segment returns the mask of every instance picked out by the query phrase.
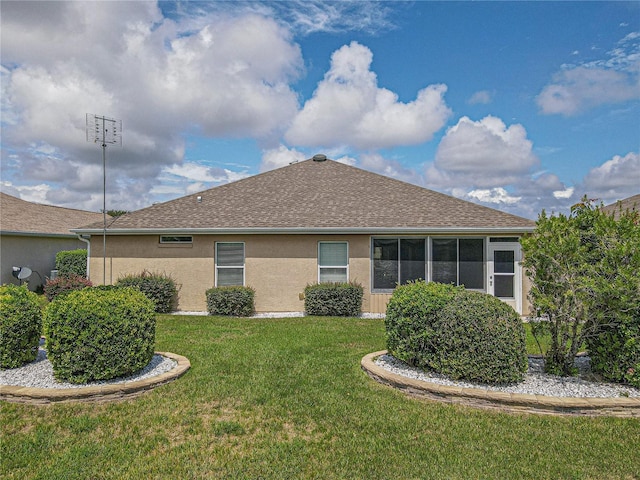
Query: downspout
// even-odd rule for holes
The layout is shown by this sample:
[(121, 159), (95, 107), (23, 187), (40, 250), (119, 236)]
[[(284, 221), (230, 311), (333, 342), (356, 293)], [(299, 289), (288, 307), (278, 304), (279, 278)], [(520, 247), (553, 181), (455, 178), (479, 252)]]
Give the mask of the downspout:
[(90, 279), (90, 260), (89, 262), (90, 256), (90, 240), (84, 238), (81, 234), (77, 234), (78, 239), (87, 244), (87, 258), (86, 275), (87, 279)]

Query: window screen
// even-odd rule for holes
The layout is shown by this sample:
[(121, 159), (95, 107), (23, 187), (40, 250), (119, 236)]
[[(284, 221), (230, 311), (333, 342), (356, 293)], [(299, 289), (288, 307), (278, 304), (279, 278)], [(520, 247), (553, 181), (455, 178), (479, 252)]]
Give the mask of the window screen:
[(319, 242), (318, 247), (318, 266), (319, 270), (318, 275), (319, 282), (348, 282), (348, 242)]
[(245, 260), (244, 249), (244, 243), (228, 243), (218, 242), (216, 245), (216, 286), (244, 286), (244, 264)]

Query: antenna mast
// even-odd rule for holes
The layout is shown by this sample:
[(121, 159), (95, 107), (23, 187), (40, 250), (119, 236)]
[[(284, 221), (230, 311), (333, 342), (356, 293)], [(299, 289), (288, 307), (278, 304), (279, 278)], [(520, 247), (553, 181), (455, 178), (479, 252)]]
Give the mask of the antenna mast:
[(88, 142), (99, 143), (102, 148), (103, 174), (103, 270), (103, 285), (106, 285), (106, 232), (107, 228), (106, 213), (106, 148), (108, 144), (113, 145), (122, 146), (122, 121), (102, 116), (86, 113), (86, 136)]

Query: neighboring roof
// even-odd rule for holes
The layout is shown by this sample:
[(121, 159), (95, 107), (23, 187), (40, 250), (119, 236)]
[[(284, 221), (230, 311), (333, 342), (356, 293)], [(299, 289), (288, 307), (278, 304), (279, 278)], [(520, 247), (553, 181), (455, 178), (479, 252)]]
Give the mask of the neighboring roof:
[(640, 211), (640, 194), (636, 194), (636, 195), (623, 199), (609, 205), (602, 207), (602, 210), (610, 214), (613, 213), (617, 218), (621, 211), (633, 210)]
[[(531, 231), (535, 225), (533, 221), (458, 199), (417, 186), (330, 160), (321, 161), (309, 160), (304, 161), (140, 210), (117, 218), (109, 225), (109, 232), (123, 234), (168, 232), (177, 233), (376, 233), (470, 230)], [(77, 230), (87, 233), (96, 233), (102, 226), (96, 224)]]
[(0, 191), (0, 233), (5, 234), (51, 236), (61, 236), (76, 237), (70, 229), (98, 221), (102, 222), (102, 214), (80, 210), (47, 205), (29, 202), (4, 193)]

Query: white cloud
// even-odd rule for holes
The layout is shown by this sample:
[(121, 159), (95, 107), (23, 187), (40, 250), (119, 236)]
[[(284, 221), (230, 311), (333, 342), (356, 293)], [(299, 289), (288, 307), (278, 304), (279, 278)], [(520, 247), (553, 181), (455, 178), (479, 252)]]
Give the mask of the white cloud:
[[(183, 133), (192, 131), (211, 137), (255, 138), (266, 143), (278, 139), (298, 109), (297, 95), (289, 86), (303, 70), (302, 55), (289, 30), (274, 19), (254, 14), (179, 17), (176, 21), (164, 18), (157, 5), (150, 2), (7, 2), (2, 4), (2, 158), (3, 178), (20, 178), (22, 183), (37, 183), (46, 176), (45, 168), (33, 168), (42, 162), (51, 167), (51, 178), (63, 171), (71, 180), (47, 178), (52, 187), (47, 198), (69, 199), (65, 206), (94, 207), (86, 191), (96, 186), (93, 170), (101, 163), (100, 147), (85, 142), (85, 112), (120, 118), (123, 123), (123, 148), (107, 148), (108, 178), (111, 188), (127, 186), (127, 192), (113, 193), (114, 201), (122, 201), (125, 209), (137, 208), (150, 203), (151, 189), (164, 168), (182, 164), (185, 147)], [(130, 183), (147, 189), (133, 194)], [(33, 148), (34, 139), (49, 150)]]
[(427, 173), (429, 181), (437, 183), (441, 181), (454, 183), (459, 182), (483, 188), (496, 186), (514, 182), (522, 175), (530, 171), (539, 161), (532, 150), (532, 143), (527, 137), (526, 130), (519, 123), (507, 127), (500, 118), (488, 116), (479, 121), (473, 121), (467, 117), (462, 117), (455, 126), (449, 128), (437, 149), (435, 162)]
[(614, 49), (608, 52), (606, 58), (578, 65), (566, 65), (557, 73), (553, 77), (551, 83), (544, 87), (540, 94), (536, 97), (536, 101), (542, 113), (547, 114), (560, 114), (566, 116), (575, 115), (591, 108), (602, 105), (620, 103), (640, 98), (640, 32), (632, 32), (619, 41)]
[(470, 98), (467, 103), (472, 105), (479, 104), (490, 104), (493, 99), (493, 94), (489, 91), (483, 90), (474, 93)]
[(627, 74), (610, 70), (596, 69), (578, 67), (568, 70), (564, 70), (554, 76), (552, 84), (546, 86), (537, 98), (537, 103), (544, 114), (561, 114), (567, 116), (575, 115), (589, 108), (604, 104), (618, 103), (640, 97), (640, 87), (635, 79), (630, 78)]
[(584, 179), (581, 186), (582, 190), (591, 198), (597, 198), (608, 203), (640, 193), (640, 152), (630, 152), (624, 156), (616, 155), (599, 166), (591, 169), (587, 174)]
[(476, 199), (484, 203), (501, 204), (516, 204), (523, 198), (510, 195), (504, 188), (498, 187), (499, 188), (473, 190), (467, 193), (468, 197)]
[(370, 68), (373, 56), (371, 50), (355, 41), (342, 47), (333, 53), (330, 68), (314, 93), (295, 118), (285, 136), (288, 143), (297, 145), (333, 147), (348, 146), (369, 150), (402, 145), (418, 144), (430, 140), (444, 125), (451, 112), (444, 102), (445, 85), (432, 85), (419, 91), (416, 100), (408, 103), (399, 102), (396, 94), (377, 85), (377, 76)]
[(575, 190), (575, 188), (573, 187), (569, 187), (563, 190), (561, 190), (553, 191), (553, 196), (557, 199), (568, 199), (572, 197)]
[(281, 145), (277, 148), (264, 151), (263, 153), (260, 171), (265, 171), (289, 165), (291, 163), (302, 161), (308, 158), (305, 154), (293, 148), (290, 149), (283, 145)]

